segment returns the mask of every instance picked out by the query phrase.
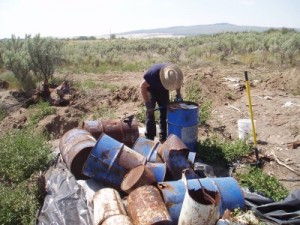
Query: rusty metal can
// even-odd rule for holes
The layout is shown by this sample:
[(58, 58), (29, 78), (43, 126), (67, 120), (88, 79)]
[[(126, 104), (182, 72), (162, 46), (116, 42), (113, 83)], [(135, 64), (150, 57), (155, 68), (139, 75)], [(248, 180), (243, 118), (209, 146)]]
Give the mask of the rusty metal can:
[(174, 224), (165, 205), (158, 189), (154, 186), (149, 185), (145, 185), (138, 188), (131, 192), (128, 197), (128, 202), (127, 211), (135, 225), (172, 225)]
[(122, 182), (121, 187), (121, 188), (124, 192), (129, 193), (135, 189), (141, 186), (145, 185), (149, 185), (153, 184), (156, 180), (154, 175), (150, 169), (149, 169), (144, 165), (140, 165), (130, 170), (125, 176)]
[(60, 152), (65, 163), (68, 169), (72, 172), (76, 179), (83, 179), (88, 178), (82, 173), (82, 169), (86, 160), (87, 160), (88, 156), (96, 143), (96, 139), (87, 131), (82, 129), (75, 128), (68, 131), (64, 134), (60, 140), (59, 147)]
[(127, 216), (127, 215), (126, 211), (119, 194), (115, 189), (109, 188), (104, 188), (97, 191), (94, 195), (93, 199), (94, 215), (94, 224), (100, 224), (107, 219), (112, 216), (119, 215), (123, 215)]
[(102, 221), (104, 222), (100, 224), (102, 225), (133, 225), (132, 221), (131, 221), (130, 217), (123, 215), (115, 215), (113, 216), (112, 216), (108, 218), (104, 221)]
[[(172, 178), (176, 180), (181, 179), (182, 173), (183, 170), (187, 169), (191, 169), (190, 165), (188, 161), (188, 156), (189, 152), (187, 148), (183, 142), (179, 139), (179, 137), (174, 134), (170, 134), (165, 142), (160, 146), (159, 147), (158, 152), (166, 163), (168, 170), (171, 174)], [(194, 175), (190, 177), (197, 178), (197, 176), (195, 172)]]
[(122, 119), (118, 119), (104, 120), (104, 119), (88, 121), (83, 122), (82, 127), (84, 129), (88, 131), (97, 139), (101, 136), (102, 133), (105, 133), (115, 139), (131, 148), (139, 136), (138, 125), (136, 120), (132, 117), (127, 117), (129, 118)]

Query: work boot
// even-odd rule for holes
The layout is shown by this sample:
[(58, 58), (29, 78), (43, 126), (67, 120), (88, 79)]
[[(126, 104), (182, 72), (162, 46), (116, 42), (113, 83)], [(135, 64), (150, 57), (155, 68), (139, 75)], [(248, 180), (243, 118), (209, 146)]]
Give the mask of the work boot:
[(149, 136), (145, 134), (145, 137), (150, 140), (154, 140), (154, 137)]
[(162, 145), (166, 140), (166, 136), (165, 135), (161, 135), (160, 133), (159, 137), (159, 141)]

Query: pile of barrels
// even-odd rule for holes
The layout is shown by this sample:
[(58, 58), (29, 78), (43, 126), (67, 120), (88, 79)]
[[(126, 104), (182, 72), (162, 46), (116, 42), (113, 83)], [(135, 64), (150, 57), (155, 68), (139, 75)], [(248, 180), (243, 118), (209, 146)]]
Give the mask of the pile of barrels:
[(137, 122), (132, 118), (128, 120), (107, 120), (87, 121), (83, 123), (82, 127), (72, 129), (65, 133), (60, 140), (59, 147), (62, 158), (68, 168), (77, 179), (91, 179), (102, 184), (105, 188), (96, 190), (93, 199), (93, 217), (94, 224), (101, 225), (117, 224), (132, 225), (173, 224), (215, 224), (226, 209), (245, 208), (243, 193), (235, 179), (230, 177), (220, 178), (200, 178), (193, 168), (193, 162), (188, 160), (189, 150), (180, 138), (174, 134), (170, 134), (163, 144), (156, 141), (149, 140), (139, 134)]

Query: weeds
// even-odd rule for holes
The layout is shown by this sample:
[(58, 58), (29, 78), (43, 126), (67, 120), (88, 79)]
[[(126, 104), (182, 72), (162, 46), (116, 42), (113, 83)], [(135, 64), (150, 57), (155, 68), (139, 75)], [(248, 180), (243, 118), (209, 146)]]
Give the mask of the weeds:
[(75, 87), (76, 87), (82, 91), (86, 93), (99, 88), (104, 89), (106, 89), (112, 92), (116, 91), (118, 88), (117, 86), (106, 82), (102, 82), (99, 84), (92, 80), (85, 80), (84, 82), (80, 83), (75, 83)]
[(44, 170), (46, 165), (49, 160), (50, 147), (46, 144), (46, 139), (44, 136), (36, 134), (36, 135), (28, 129), (24, 130), (15, 130), (10, 133), (6, 134), (2, 139), (0, 143), (0, 177), (4, 180), (8, 182), (20, 182), (25, 180), (29, 178), (34, 171), (40, 170)]
[(187, 87), (185, 91), (185, 100), (188, 101), (189, 101), (197, 103), (199, 102), (201, 96), (201, 92), (200, 85), (198, 82), (194, 82), (188, 86)]
[(89, 91), (95, 89), (97, 86), (95, 82), (91, 80), (85, 80), (84, 82), (80, 83), (76, 83), (76, 86), (82, 91), (86, 91), (84, 92)]
[(216, 137), (212, 137), (214, 138), (209, 138), (205, 140), (198, 143), (198, 149), (199, 157), (203, 160), (209, 163), (217, 162), (219, 161), (223, 161), (228, 164), (235, 162), (242, 157), (245, 156), (249, 155), (251, 151), (251, 146), (250, 146), (244, 141), (239, 139), (232, 142), (227, 142), (229, 141), (222, 140)]
[(35, 219), (36, 213), (39, 207), (39, 201), (38, 203), (39, 194), (36, 185), (32, 185), (32, 180), (28, 180), (18, 184), (14, 184), (11, 186), (5, 186), (0, 183), (0, 196), (1, 200), (0, 205), (0, 224), (5, 225), (17, 224), (28, 225), (35, 224)]
[(101, 107), (96, 109), (98, 110), (95, 110), (92, 117), (93, 119), (97, 119), (102, 118), (111, 119), (115, 118), (115, 113), (114, 109), (109, 107), (110, 106), (105, 106)]
[(208, 120), (209, 120), (211, 116), (212, 102), (211, 100), (206, 100), (201, 104), (200, 108), (199, 117), (200, 124), (206, 124)]
[(146, 117), (146, 107), (142, 106), (141, 106), (135, 116), (138, 122), (139, 121), (141, 123), (145, 123)]
[(40, 194), (36, 185), (33, 181), (32, 175), (38, 171), (44, 171), (47, 167), (51, 159), (50, 154), (50, 146), (46, 144), (46, 140), (44, 136), (36, 134), (31, 130), (25, 129), (27, 130), (15, 130), (10, 133), (5, 134), (0, 141), (0, 175), (1, 179), (0, 184), (0, 224), (6, 225), (15, 224), (23, 224), (25, 225), (34, 224), (35, 220), (36, 212), (39, 207)]
[(104, 83), (101, 83), (100, 87), (104, 89), (107, 89), (111, 92), (113, 92), (117, 90), (119, 88), (117, 86), (106, 82), (102, 82)]
[(287, 189), (279, 183), (279, 181), (274, 177), (263, 173), (261, 169), (254, 167), (250, 168), (249, 168), (248, 172), (244, 173), (239, 173), (237, 174), (237, 178), (241, 186), (247, 187), (251, 190), (249, 191), (254, 191), (274, 200), (275, 201), (279, 201), (287, 197), (288, 193), (289, 193)]
[(47, 102), (39, 102), (39, 103), (30, 107), (31, 110), (33, 111), (29, 119), (29, 123), (30, 125), (34, 125), (38, 124), (39, 121), (48, 115), (51, 115), (55, 113), (56, 112), (55, 108), (51, 107), (49, 103)]

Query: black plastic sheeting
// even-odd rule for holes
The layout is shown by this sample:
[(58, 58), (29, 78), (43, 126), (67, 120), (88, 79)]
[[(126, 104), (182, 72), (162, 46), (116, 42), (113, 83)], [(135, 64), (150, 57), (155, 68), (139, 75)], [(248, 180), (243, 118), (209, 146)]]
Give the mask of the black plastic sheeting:
[(254, 211), (257, 216), (266, 220), (272, 221), (272, 224), (283, 224), (300, 225), (300, 190), (297, 189), (292, 192), (282, 201), (275, 202), (258, 194), (244, 191), (245, 201), (246, 199), (246, 204), (250, 209)]
[(44, 200), (44, 204), (38, 214), (36, 224), (39, 225), (47, 225), (51, 224), (62, 225), (72, 225), (76, 224), (85, 225), (93, 225), (93, 217), (91, 209), (89, 209), (88, 203), (85, 197), (84, 190), (78, 184), (75, 178), (72, 174), (67, 168), (64, 163), (60, 162), (55, 166), (50, 167), (45, 176), (47, 182), (46, 187), (47, 193)]

